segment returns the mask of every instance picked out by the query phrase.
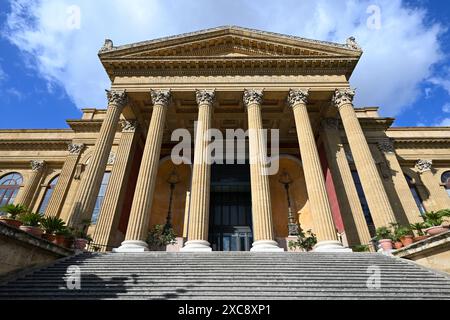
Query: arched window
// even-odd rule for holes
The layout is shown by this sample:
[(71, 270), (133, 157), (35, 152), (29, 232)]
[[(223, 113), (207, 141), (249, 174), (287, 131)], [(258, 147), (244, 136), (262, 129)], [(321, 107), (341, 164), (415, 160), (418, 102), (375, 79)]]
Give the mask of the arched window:
[(38, 211), (40, 214), (44, 214), (47, 207), (52, 194), (57, 183), (59, 176), (56, 176), (51, 180), (49, 185), (46, 190), (45, 193), (44, 197), (39, 207)]
[(450, 198), (450, 171), (447, 171), (443, 173), (441, 177), (441, 181), (443, 184)]
[(92, 220), (91, 221), (93, 225), (97, 222), (98, 218), (104, 198), (111, 173), (109, 172), (105, 172), (102, 181), (98, 195), (96, 201), (92, 216)]
[(409, 176), (405, 174), (405, 177), (407, 181), (409, 187), (417, 206), (418, 207), (421, 214), (424, 214), (426, 210), (425, 209), (422, 203), (422, 200), (419, 194), (416, 186), (413, 180)]
[(0, 207), (13, 203), (16, 196), (23, 181), (22, 175), (18, 173), (11, 173), (4, 176), (0, 179)]

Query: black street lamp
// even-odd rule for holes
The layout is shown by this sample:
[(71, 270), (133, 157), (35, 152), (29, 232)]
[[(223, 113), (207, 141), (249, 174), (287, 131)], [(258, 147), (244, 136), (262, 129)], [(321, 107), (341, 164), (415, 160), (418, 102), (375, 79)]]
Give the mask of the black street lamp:
[(287, 171), (283, 170), (284, 171), (280, 174), (279, 181), (280, 183), (284, 185), (285, 190), (288, 204), (288, 228), (289, 236), (297, 236), (299, 233), (299, 231), (297, 223), (296, 223), (292, 212), (290, 196), (289, 191), (290, 184), (293, 182)]
[(171, 172), (171, 173), (166, 181), (170, 186), (170, 194), (168, 211), (166, 219), (166, 223), (164, 227), (164, 230), (168, 230), (173, 227), (172, 226), (171, 222), (172, 214), (172, 208), (173, 194), (175, 187), (175, 185), (179, 183), (180, 179), (175, 169)]

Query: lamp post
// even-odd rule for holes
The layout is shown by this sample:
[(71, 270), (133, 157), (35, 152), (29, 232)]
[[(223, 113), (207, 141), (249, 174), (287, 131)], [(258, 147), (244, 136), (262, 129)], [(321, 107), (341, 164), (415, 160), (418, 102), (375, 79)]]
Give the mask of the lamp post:
[(289, 236), (297, 236), (299, 233), (298, 226), (296, 222), (295, 224), (295, 220), (292, 212), (290, 196), (289, 191), (290, 184), (293, 182), (287, 171), (283, 170), (279, 178), (279, 182), (284, 185), (284, 186), (286, 193), (287, 200), (288, 206), (288, 228)]
[(170, 194), (168, 211), (166, 219), (166, 223), (164, 227), (164, 230), (169, 230), (172, 226), (171, 222), (172, 214), (172, 206), (173, 194), (175, 187), (175, 185), (179, 183), (180, 181), (179, 175), (177, 174), (175, 169), (173, 169), (173, 170), (166, 181), (170, 186)]

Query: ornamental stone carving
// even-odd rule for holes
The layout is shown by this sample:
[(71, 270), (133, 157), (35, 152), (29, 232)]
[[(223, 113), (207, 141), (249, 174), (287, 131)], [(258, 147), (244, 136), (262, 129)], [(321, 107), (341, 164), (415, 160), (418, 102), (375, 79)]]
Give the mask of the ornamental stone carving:
[(428, 171), (432, 170), (431, 169), (432, 164), (432, 160), (426, 159), (419, 159), (416, 163), (415, 168), (421, 173)]
[(69, 143), (68, 146), (68, 150), (70, 154), (79, 154), (83, 150), (85, 145), (81, 143), (82, 144), (77, 144)]
[(336, 89), (332, 101), (337, 107), (339, 107), (344, 104), (351, 104), (355, 95), (355, 89), (347, 88), (343, 89)]
[(108, 157), (107, 164), (110, 165), (114, 164), (116, 156), (116, 154), (115, 153), (111, 151)]
[(110, 104), (116, 105), (122, 108), (123, 107), (128, 103), (128, 98), (126, 92), (126, 90), (106, 90), (108, 102), (108, 104), (112, 105)]
[(355, 37), (352, 36), (350, 37), (346, 40), (346, 46), (351, 49), (356, 50), (361, 50), (361, 48), (356, 41)]
[(290, 89), (288, 96), (288, 102), (291, 107), (299, 103), (306, 104), (307, 104), (308, 101), (309, 91), (308, 89)]
[(105, 39), (104, 45), (101, 47), (100, 52), (103, 53), (101, 52), (106, 52), (112, 50), (114, 48), (113, 43), (114, 42), (110, 39)]
[(45, 161), (41, 160), (31, 160), (30, 162), (32, 171), (38, 171), (42, 170), (45, 166)]
[(138, 121), (122, 120), (120, 124), (121, 124), (122, 128), (122, 132), (135, 132), (137, 128), (138, 123), (136, 122)]
[(215, 96), (215, 90), (196, 90), (196, 100), (198, 105), (205, 104), (211, 104), (214, 102)]
[(252, 104), (262, 104), (263, 100), (263, 90), (249, 89), (245, 89), (244, 92), (243, 99), (244, 103), (247, 107)]
[(385, 140), (378, 142), (378, 147), (382, 152), (389, 153), (394, 153), (395, 151), (393, 143), (389, 138), (389, 140)]
[(169, 105), (171, 97), (171, 93), (170, 89), (168, 90), (151, 90), (151, 96), (152, 102), (155, 106), (156, 104), (165, 106)]

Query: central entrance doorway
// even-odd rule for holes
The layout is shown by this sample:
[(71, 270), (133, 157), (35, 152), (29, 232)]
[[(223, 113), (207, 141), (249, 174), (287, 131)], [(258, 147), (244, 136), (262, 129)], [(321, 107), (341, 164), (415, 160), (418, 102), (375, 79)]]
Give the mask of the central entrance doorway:
[(213, 251), (249, 251), (253, 242), (252, 227), (251, 201), (250, 178), (250, 168), (248, 164), (239, 164), (227, 165), (213, 164), (211, 168), (210, 214), (209, 221), (209, 238)]

